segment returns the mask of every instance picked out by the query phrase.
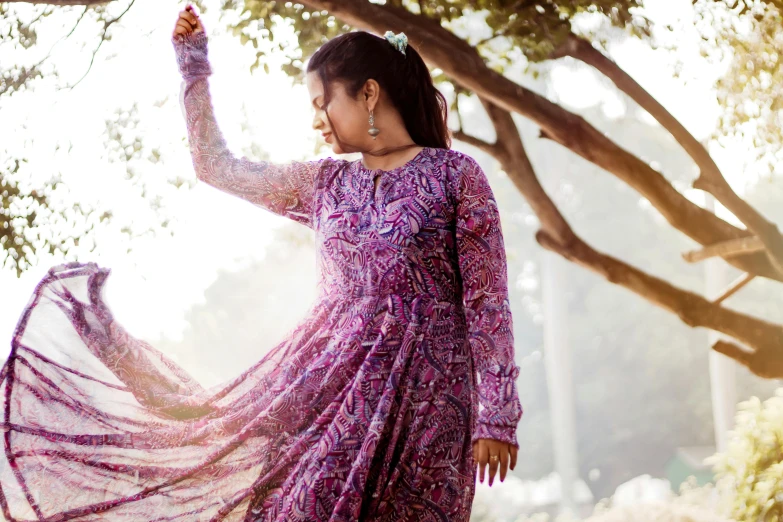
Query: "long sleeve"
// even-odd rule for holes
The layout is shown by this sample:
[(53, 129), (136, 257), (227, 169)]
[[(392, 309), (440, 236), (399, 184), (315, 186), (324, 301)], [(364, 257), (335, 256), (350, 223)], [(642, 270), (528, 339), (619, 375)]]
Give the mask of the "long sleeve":
[(216, 121), (211, 101), (207, 77), (212, 73), (207, 53), (207, 37), (204, 32), (183, 36), (174, 36), (172, 40), (179, 69), (184, 81), (182, 95), (193, 165), (198, 179), (220, 190), (246, 200), (276, 214), (313, 227), (313, 202), (318, 173), (329, 159), (314, 161), (279, 164), (263, 161), (254, 162), (244, 158), (238, 159), (229, 151)]
[(516, 428), (523, 412), (516, 387), (516, 380), (520, 368), (515, 364), (512, 319), (508, 294), (506, 256), (496, 201), (483, 171), (473, 158), (464, 155), (457, 191), (456, 241), (459, 267), (462, 283), (464, 309), (474, 364), (479, 381), (478, 388), (480, 410), (472, 440), (484, 438), (506, 442), (518, 447)]

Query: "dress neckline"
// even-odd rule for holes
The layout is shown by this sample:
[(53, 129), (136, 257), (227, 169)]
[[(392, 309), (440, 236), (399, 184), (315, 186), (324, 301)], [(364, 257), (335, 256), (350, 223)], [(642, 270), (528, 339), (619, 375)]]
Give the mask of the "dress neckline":
[(359, 170), (370, 173), (384, 175), (402, 170), (403, 170), (418, 162), (424, 154), (429, 148), (429, 147), (424, 146), (414, 157), (404, 164), (389, 170), (377, 169), (370, 169), (364, 166), (362, 162), (361, 158), (357, 160)]

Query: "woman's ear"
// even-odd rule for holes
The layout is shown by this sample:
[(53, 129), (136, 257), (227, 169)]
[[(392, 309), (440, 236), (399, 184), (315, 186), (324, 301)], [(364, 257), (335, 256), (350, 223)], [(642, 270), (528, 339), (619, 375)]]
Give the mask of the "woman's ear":
[(368, 79), (365, 83), (362, 91), (367, 108), (368, 112), (375, 109), (378, 103), (380, 95), (380, 87), (377, 81), (373, 79)]

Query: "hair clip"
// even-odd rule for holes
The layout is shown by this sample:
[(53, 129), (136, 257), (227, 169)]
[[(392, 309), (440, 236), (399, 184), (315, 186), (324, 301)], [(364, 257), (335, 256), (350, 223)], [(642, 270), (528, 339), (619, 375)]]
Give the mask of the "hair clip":
[(387, 31), (384, 35), (386, 39), (390, 43), (399, 51), (404, 55), (406, 54), (405, 52), (408, 42), (408, 38), (402, 31), (396, 35), (391, 31)]

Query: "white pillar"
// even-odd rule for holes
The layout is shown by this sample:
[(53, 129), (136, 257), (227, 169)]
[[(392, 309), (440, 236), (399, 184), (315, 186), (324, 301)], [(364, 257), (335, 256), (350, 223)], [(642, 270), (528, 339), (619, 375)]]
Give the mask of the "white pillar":
[(544, 250), (541, 259), (541, 273), (544, 320), (544, 352), (552, 432), (552, 438), (555, 468), (562, 481), (562, 499), (560, 507), (562, 513), (570, 511), (572, 515), (578, 515), (578, 508), (574, 495), (574, 488), (579, 477), (571, 362), (568, 333), (567, 281), (565, 262), (559, 255)]
[[(711, 349), (711, 348), (722, 336), (718, 333), (710, 329), (708, 333), (709, 353), (709, 366), (715, 439), (716, 448), (718, 452), (725, 451), (729, 431), (733, 429), (736, 404), (737, 400), (736, 381), (736, 362), (730, 358)], [(727, 264), (720, 258), (711, 258), (705, 261), (705, 275), (706, 295), (708, 299), (713, 300), (720, 296), (730, 282), (728, 276)], [(714, 198), (706, 193), (705, 207), (714, 213), (715, 203)]]

